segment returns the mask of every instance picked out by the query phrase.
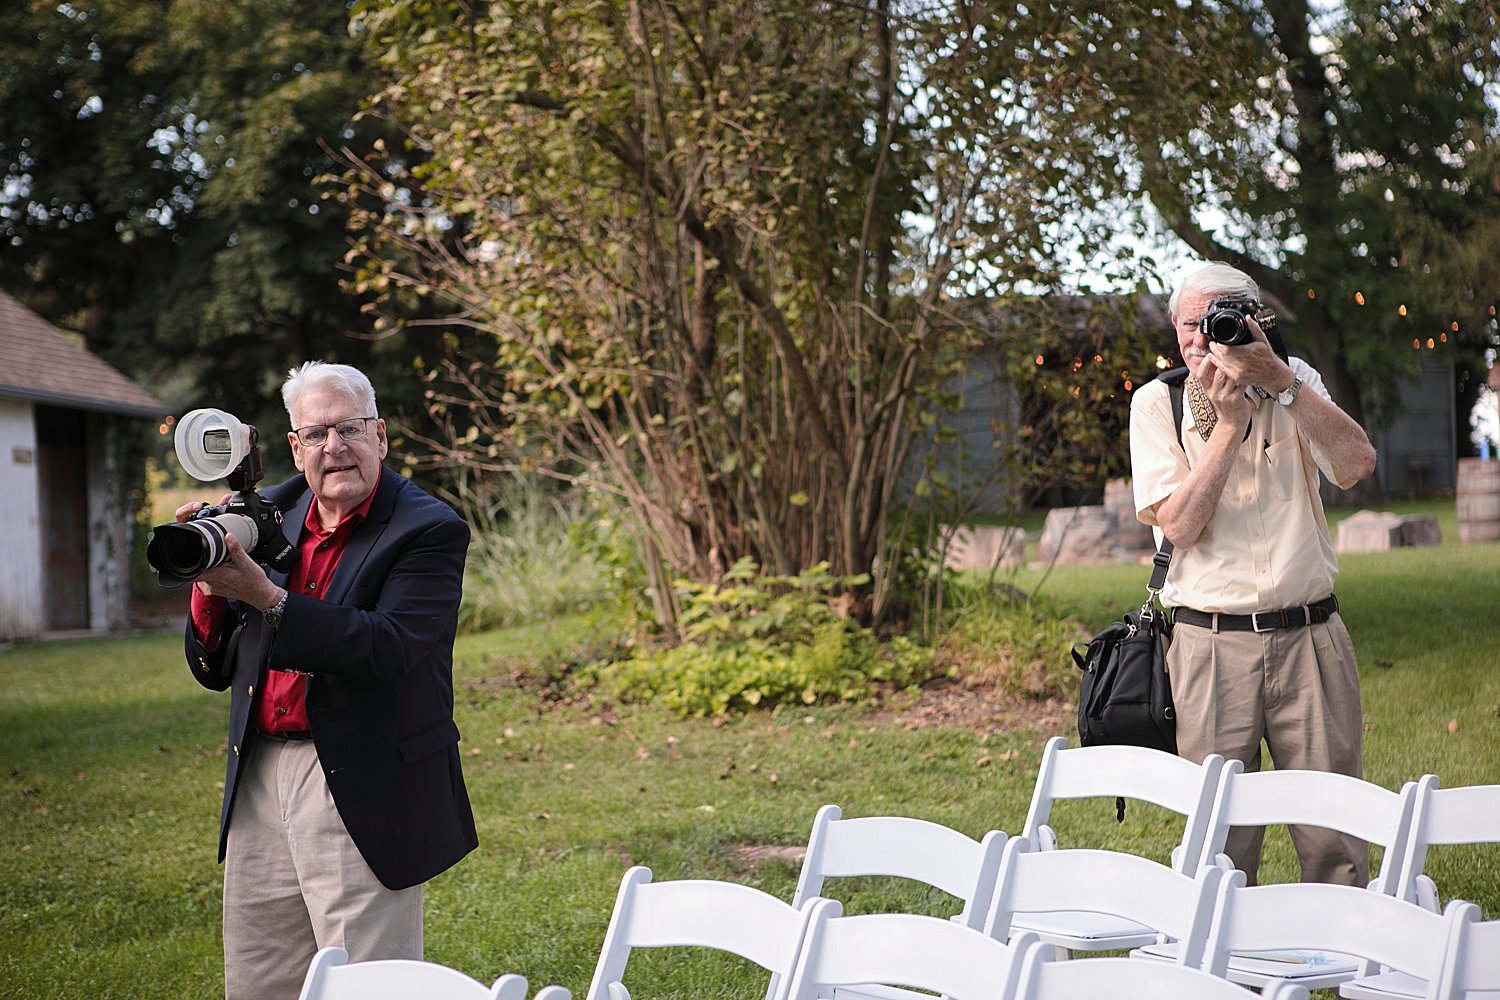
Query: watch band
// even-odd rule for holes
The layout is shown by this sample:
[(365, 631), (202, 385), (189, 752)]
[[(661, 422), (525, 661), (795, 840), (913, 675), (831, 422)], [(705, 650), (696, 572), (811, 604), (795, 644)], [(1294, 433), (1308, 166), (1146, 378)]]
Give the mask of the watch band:
[(1278, 403), (1284, 406), (1290, 406), (1295, 400), (1300, 390), (1304, 383), (1301, 377), (1294, 375), (1294, 381), (1287, 389), (1277, 395), (1277, 399)]
[(289, 594), (284, 588), (279, 599), (271, 606), (262, 611), (263, 618), (267, 625), (273, 628), (277, 628), (284, 614)]

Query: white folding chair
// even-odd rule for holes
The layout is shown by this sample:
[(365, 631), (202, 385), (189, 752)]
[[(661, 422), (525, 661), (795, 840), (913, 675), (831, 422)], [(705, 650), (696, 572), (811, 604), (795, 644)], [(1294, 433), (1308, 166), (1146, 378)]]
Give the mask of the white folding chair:
[(1243, 883), (1243, 874), (1203, 865), (1196, 876), (1187, 876), (1155, 861), (1126, 853), (1090, 849), (1036, 850), (1029, 841), (1014, 837), (1006, 846), (985, 931), (1003, 941), (1019, 930), (1022, 916), (1026, 921), (1023, 933), (1035, 933), (1043, 942), (1072, 951), (1118, 950), (1172, 939), (1174, 961), (1197, 968), (1201, 963), (1221, 882)]
[[(1183, 816), (1182, 837), (1171, 853), (1171, 868), (1190, 877), (1195, 876), (1202, 859), (1211, 809), (1225, 762), (1218, 754), (1211, 754), (1199, 765), (1180, 757), (1147, 748), (1117, 745), (1068, 748), (1066, 739), (1055, 736), (1045, 744), (1027, 818), (1020, 835), (1043, 852), (1058, 849), (1057, 837), (1050, 823), (1052, 808), (1059, 799), (1114, 798), (1123, 806), (1125, 799), (1149, 802)], [(1131, 928), (1119, 918), (1096, 914), (1091, 920), (1081, 913), (1072, 917), (1072, 938), (1065, 938), (1052, 915), (1044, 936), (1057, 946), (1075, 950), (1091, 950), (1100, 936), (1116, 936), (1122, 943), (1110, 947), (1131, 947), (1157, 940), (1153, 929), (1135, 925), (1133, 938), (1123, 932)], [(1033, 924), (1030, 914), (1017, 913), (1012, 922), (1014, 929), (1044, 932), (1043, 926)]]
[(1481, 922), (1477, 910), (1468, 910), (1459, 924), (1456, 938), (1446, 958), (1433, 989), (1426, 995), (1432, 1000), (1500, 1000), (1500, 920)]
[[(488, 986), (457, 970), (438, 964), (415, 960), (378, 960), (349, 964), (346, 949), (332, 946), (319, 949), (310, 964), (299, 1000), (525, 1000), (528, 984), (524, 977), (514, 974), (501, 975), (492, 986)], [(571, 993), (560, 986), (548, 986), (539, 991), (535, 1000), (569, 1000)]]
[(839, 917), (836, 910), (822, 908), (806, 934), (785, 1000), (816, 1000), (833, 988), (851, 986), (863, 993), (871, 982), (886, 983), (912, 990), (930, 991), (950, 1000), (1013, 1000), (1023, 954), (1039, 945), (1033, 935), (1022, 935), (1008, 944), (950, 920), (915, 914), (873, 914)]
[(1455, 900), (1444, 914), (1436, 914), (1407, 901), (1359, 887), (1313, 883), (1289, 883), (1236, 888), (1221, 894), (1206, 950), (1205, 967), (1210, 973), (1256, 988), (1281, 980), (1291, 980), (1311, 990), (1333, 988), (1356, 977), (1363, 963), (1380, 964), (1427, 980), (1437, 976), (1459, 925), (1474, 905)]
[(816, 815), (792, 904), (800, 907), (806, 900), (824, 895), (825, 879), (861, 876), (886, 876), (912, 880), (938, 889), (962, 902), (962, 909), (953, 919), (973, 929), (982, 929), (1007, 835), (999, 831), (990, 831), (979, 841), (941, 824), (915, 818), (888, 816), (843, 819), (838, 805), (824, 805)]
[(1120, 745), (1068, 748), (1065, 737), (1052, 737), (1045, 745), (1025, 825), (1020, 833), (1041, 850), (1057, 849), (1057, 837), (1049, 822), (1055, 801), (1088, 798), (1130, 799), (1149, 802), (1184, 816), (1181, 840), (1172, 850), (1170, 865), (1183, 874), (1194, 875), (1200, 863), (1213, 802), (1225, 762), (1219, 754), (1209, 754), (1200, 765), (1174, 755), (1146, 748)]
[(1442, 788), (1436, 775), (1429, 774), (1418, 780), (1412, 822), (1412, 830), (1401, 864), (1396, 894), (1435, 911), (1440, 909), (1440, 897), (1434, 881), (1424, 873), (1429, 846), (1500, 844), (1500, 784), (1461, 786)]
[[(989, 831), (979, 842), (954, 829), (918, 818), (885, 816), (844, 819), (838, 805), (824, 805), (816, 814), (792, 904), (800, 907), (809, 900), (822, 896), (827, 878), (877, 876), (907, 879), (936, 888), (963, 903), (954, 920), (978, 931), (983, 926), (1006, 838), (1002, 831)], [(873, 984), (860, 995), (889, 997), (893, 992)], [(774, 976), (767, 990), (767, 1000), (772, 1000), (782, 984)], [(829, 992), (850, 995), (850, 989)]]
[[(1440, 788), (1438, 778), (1430, 774), (1418, 779), (1410, 834), (1401, 863), (1394, 894), (1437, 913), (1441, 906), (1436, 884), (1424, 871), (1428, 848), (1433, 845), (1500, 844), (1500, 785), (1459, 786), (1447, 789)], [(1420, 1000), (1428, 996), (1429, 984), (1426, 980), (1395, 970), (1385, 970), (1362, 976), (1340, 986), (1340, 995), (1351, 1000)]]
[[(1108, 998), (1112, 1000), (1252, 1000), (1256, 995), (1241, 986), (1198, 969), (1157, 962), (1133, 961), (1127, 958), (1102, 957), (1079, 961), (1052, 961), (1045, 953), (1047, 949), (1038, 949), (1024, 958), (1017, 1000), (1079, 1000), (1083, 998)], [(1309, 993), (1304, 987), (1287, 982), (1271, 983), (1259, 1000), (1307, 1000)]]
[(1323, 827), (1381, 847), (1384, 853), (1378, 875), (1368, 887), (1389, 896), (1397, 893), (1402, 861), (1410, 837), (1418, 784), (1408, 781), (1399, 793), (1362, 779), (1326, 771), (1289, 769), (1246, 773), (1236, 760), (1223, 770), (1211, 813), (1202, 862), (1231, 866), (1232, 862), (1222, 852), (1231, 826), (1297, 825)]
[(636, 866), (624, 875), (586, 1000), (629, 1000), (630, 993), (622, 981), (632, 949), (679, 946), (707, 948), (738, 955), (787, 981), (810, 921), (820, 912), (841, 912), (838, 902), (814, 899), (801, 909), (749, 886), (709, 880), (678, 880), (652, 884), (650, 869)]

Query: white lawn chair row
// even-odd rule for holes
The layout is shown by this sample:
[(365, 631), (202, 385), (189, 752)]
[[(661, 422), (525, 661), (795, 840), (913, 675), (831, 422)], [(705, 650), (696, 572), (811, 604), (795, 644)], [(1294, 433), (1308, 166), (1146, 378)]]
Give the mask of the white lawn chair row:
[[(830, 996), (924, 997), (906, 990), (921, 990), (953, 1000), (1070, 1000), (1103, 996), (1129, 1000), (1248, 1000), (1248, 992), (1222, 978), (1185, 966), (1111, 958), (1072, 962), (1050, 961), (1055, 950), (1025, 932), (1005, 943), (956, 921), (911, 914), (873, 914), (844, 917), (838, 901), (815, 897), (800, 909), (753, 888), (705, 879), (652, 883), (650, 870), (638, 866), (626, 873), (587, 1000), (631, 1000), (625, 979), (634, 949), (680, 946), (723, 950), (754, 963), (772, 974), (772, 1000), (817, 1000)], [(1296, 984), (1275, 984), (1262, 995), (1273, 1000), (1305, 1000), (1308, 991)]]

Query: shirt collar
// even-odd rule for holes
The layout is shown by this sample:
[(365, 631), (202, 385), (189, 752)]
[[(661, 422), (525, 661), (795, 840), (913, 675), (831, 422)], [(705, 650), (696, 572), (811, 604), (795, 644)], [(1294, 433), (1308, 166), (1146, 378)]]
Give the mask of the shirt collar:
[(375, 494), (379, 487), (379, 477), (377, 476), (375, 487), (361, 504), (349, 513), (336, 525), (331, 529), (323, 528), (318, 518), (319, 502), (315, 494), (311, 499), (304, 521), (304, 528), (320, 538), (326, 538), (342, 530), (351, 530), (365, 519), (372, 504)]

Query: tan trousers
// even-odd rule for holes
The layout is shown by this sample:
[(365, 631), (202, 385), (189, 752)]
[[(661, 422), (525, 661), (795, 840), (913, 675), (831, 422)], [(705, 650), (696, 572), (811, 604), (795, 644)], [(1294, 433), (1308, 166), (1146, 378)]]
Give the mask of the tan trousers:
[(225, 993), (227, 1000), (297, 1000), (310, 961), (318, 948), (334, 945), (347, 949), (351, 961), (391, 958), (422, 958), (422, 886), (392, 892), (378, 881), (350, 838), (336, 810), (312, 741), (255, 740), (238, 784), (227, 844), (224, 890)]
[[(1176, 714), (1179, 755), (1198, 762), (1211, 752), (1242, 761), (1246, 772), (1260, 771), (1263, 739), (1276, 769), (1326, 770), (1362, 778), (1362, 718), (1358, 672), (1352, 642), (1337, 613), (1326, 623), (1262, 633), (1221, 631), (1175, 623), (1168, 659)], [(1319, 827), (1291, 826), (1289, 832), (1300, 861), (1302, 881), (1366, 885), (1369, 876), (1368, 845), (1360, 840)], [(1251, 884), (1256, 884), (1264, 829), (1232, 828), (1224, 850)]]

